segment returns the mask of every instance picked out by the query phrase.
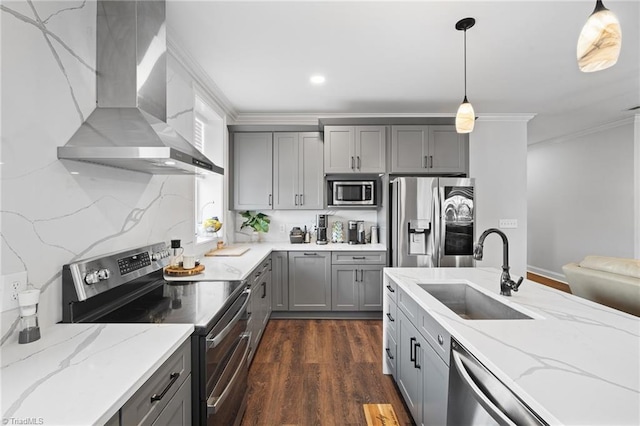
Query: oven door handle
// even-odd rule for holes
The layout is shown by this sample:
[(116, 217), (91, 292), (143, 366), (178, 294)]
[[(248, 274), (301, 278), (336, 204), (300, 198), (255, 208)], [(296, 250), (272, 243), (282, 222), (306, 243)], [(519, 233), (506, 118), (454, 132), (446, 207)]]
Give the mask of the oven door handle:
[[(212, 404), (207, 404), (207, 414), (209, 415), (216, 414), (220, 409), (220, 405), (223, 404), (226, 399), (231, 392), (235, 385), (236, 380), (244, 368), (249, 368), (244, 364), (247, 359), (250, 348), (251, 332), (244, 332), (242, 338), (248, 340), (242, 359), (233, 375), (225, 389), (221, 393), (219, 397), (215, 398), (210, 395), (207, 402), (214, 400), (216, 401)], [(234, 357), (232, 354), (232, 359)]]
[(251, 289), (247, 289), (242, 293), (248, 296), (246, 300), (238, 311), (238, 312), (225, 328), (218, 333), (215, 337), (211, 338), (208, 335), (206, 339), (209, 348), (215, 348), (228, 334), (234, 327), (236, 323), (240, 320), (244, 313), (249, 303), (250, 297)]

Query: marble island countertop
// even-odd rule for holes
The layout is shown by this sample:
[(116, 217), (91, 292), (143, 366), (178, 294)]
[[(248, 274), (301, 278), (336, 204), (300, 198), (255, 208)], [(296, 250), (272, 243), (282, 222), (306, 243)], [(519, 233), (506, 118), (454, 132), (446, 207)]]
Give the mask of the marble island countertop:
[[(454, 337), (536, 412), (550, 424), (583, 425), (640, 425), (640, 319), (636, 317), (536, 283), (525, 280), (518, 291), (507, 297), (499, 295), (500, 270), (492, 268), (385, 268), (385, 280), (390, 279), (427, 311)], [(530, 320), (466, 320), (459, 317), (418, 285), (431, 283), (468, 283), (535, 317)]]
[(241, 256), (206, 256), (202, 254), (198, 256), (200, 263), (204, 265), (205, 269), (202, 273), (196, 275), (183, 277), (174, 277), (165, 275), (165, 279), (172, 281), (224, 281), (243, 280), (247, 278), (253, 269), (269, 256), (272, 251), (294, 251), (317, 252), (346, 251), (386, 251), (386, 246), (382, 244), (360, 244), (352, 245), (344, 243), (331, 243), (324, 245), (320, 245), (313, 243), (293, 244), (286, 242), (265, 242), (263, 243), (235, 243), (228, 246), (233, 247), (245, 247), (249, 249)]
[(7, 343), (0, 348), (1, 358), (2, 424), (86, 425), (106, 423), (123, 405), (193, 332), (193, 325), (125, 324), (57, 324), (42, 330), (42, 338), (29, 344)]

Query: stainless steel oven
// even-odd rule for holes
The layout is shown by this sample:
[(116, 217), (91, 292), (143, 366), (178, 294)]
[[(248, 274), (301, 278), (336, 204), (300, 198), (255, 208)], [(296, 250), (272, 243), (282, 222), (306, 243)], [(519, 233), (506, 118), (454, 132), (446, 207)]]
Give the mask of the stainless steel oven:
[(118, 323), (185, 323), (194, 325), (194, 332), (191, 338), (192, 351), (192, 425), (236, 425), (240, 423), (246, 406), (249, 344), (251, 337), (247, 330), (249, 297), (250, 291), (245, 281), (214, 281), (168, 282), (164, 280), (162, 268), (168, 263), (168, 251), (164, 242), (71, 263), (63, 266), (63, 322)]
[(376, 206), (376, 179), (370, 180), (329, 180), (328, 183), (329, 190), (328, 205), (333, 206)]

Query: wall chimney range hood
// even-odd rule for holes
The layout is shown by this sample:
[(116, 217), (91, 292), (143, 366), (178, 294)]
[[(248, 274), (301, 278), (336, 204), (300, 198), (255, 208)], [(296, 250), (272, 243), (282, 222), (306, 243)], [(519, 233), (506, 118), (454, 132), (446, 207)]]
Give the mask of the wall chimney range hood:
[(166, 32), (164, 0), (97, 0), (97, 107), (66, 144), (58, 149), (58, 158), (92, 163), (153, 174), (194, 174), (213, 173), (224, 174), (224, 169), (211, 161), (166, 123)]

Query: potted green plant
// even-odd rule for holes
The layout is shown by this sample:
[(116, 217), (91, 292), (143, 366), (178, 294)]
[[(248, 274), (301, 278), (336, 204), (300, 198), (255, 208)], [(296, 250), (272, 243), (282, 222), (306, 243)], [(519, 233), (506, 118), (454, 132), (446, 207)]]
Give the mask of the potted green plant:
[(244, 219), (243, 223), (242, 223), (240, 228), (241, 230), (247, 227), (252, 228), (257, 240), (261, 240), (261, 233), (269, 231), (269, 227), (270, 219), (265, 213), (249, 211), (245, 211), (240, 214)]

